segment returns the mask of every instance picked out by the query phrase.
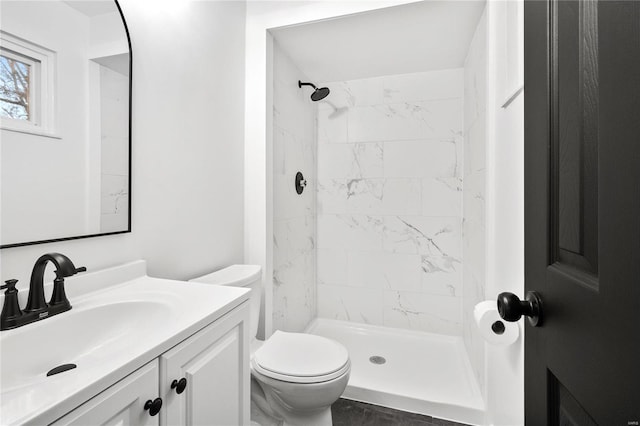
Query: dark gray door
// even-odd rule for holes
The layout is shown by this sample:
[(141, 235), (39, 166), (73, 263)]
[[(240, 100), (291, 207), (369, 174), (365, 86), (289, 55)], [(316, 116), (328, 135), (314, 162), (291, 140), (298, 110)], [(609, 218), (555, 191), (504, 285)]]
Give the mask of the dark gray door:
[(603, 1), (533, 0), (525, 3), (525, 288), (540, 293), (543, 303), (543, 324), (539, 327), (527, 326), (525, 342), (525, 415), (527, 425), (637, 425), (640, 420), (640, 1)]

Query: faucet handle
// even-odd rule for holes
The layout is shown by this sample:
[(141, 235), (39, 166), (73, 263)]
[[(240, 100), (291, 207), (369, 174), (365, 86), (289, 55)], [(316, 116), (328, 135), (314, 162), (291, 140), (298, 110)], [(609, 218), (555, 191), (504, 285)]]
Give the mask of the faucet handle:
[(0, 286), (0, 289), (6, 289), (4, 301), (1, 313), (0, 314), (0, 330), (4, 330), (16, 327), (19, 320), (23, 314), (20, 308), (18, 300), (18, 291), (15, 287), (18, 281), (17, 279), (12, 279), (5, 281), (5, 285)]
[(86, 267), (75, 268), (75, 266), (71, 264), (71, 270), (67, 269), (66, 271), (63, 271), (59, 269), (55, 271), (57, 280), (58, 279), (62, 279), (66, 277), (72, 276), (80, 272), (84, 272), (87, 270)]
[(5, 285), (0, 286), (0, 290), (5, 289), (7, 289), (7, 292), (12, 292), (10, 291), (15, 290), (15, 287), (18, 282), (18, 280), (16, 279), (10, 279), (5, 281)]

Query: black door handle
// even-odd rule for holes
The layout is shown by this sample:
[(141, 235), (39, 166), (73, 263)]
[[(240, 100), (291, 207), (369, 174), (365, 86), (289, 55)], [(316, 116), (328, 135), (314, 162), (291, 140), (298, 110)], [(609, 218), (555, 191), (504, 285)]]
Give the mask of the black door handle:
[(154, 416), (158, 414), (161, 409), (162, 405), (162, 400), (161, 398), (157, 398), (154, 400), (147, 400), (144, 406), (144, 410), (148, 410), (150, 416)]
[(186, 388), (187, 384), (187, 382), (186, 378), (181, 378), (179, 381), (174, 379), (171, 384), (171, 389), (175, 389), (177, 394), (179, 394), (183, 393)]
[(530, 324), (535, 327), (542, 325), (542, 301), (538, 293), (530, 291), (526, 293), (525, 301), (521, 301), (515, 294), (508, 292), (499, 293), (497, 300), (497, 306), (500, 317), (506, 321), (513, 322), (517, 321), (523, 316), (527, 316)]

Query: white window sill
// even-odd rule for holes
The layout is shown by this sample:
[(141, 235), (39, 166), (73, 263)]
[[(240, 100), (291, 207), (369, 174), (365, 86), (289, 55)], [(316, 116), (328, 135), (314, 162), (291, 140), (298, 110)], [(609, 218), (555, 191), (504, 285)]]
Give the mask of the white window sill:
[(62, 139), (61, 135), (57, 133), (53, 132), (48, 132), (43, 130), (37, 129), (18, 129), (2, 126), (0, 126), (0, 130), (13, 132), (27, 134), (56, 139)]

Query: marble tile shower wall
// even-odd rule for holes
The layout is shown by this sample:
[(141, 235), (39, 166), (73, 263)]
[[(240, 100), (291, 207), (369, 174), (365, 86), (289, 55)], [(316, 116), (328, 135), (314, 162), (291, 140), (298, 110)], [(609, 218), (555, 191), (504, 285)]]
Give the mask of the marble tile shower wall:
[(122, 104), (129, 98), (129, 78), (104, 66), (100, 66), (100, 135), (101, 139), (100, 168), (101, 173), (100, 232), (108, 232), (119, 231), (127, 228), (128, 220), (129, 178), (128, 162), (123, 160), (127, 155), (129, 144), (129, 134), (128, 119), (123, 119), (123, 114), (128, 114), (128, 106)]
[[(309, 99), (309, 92), (298, 88), (297, 81), (306, 78), (275, 42), (273, 69), (274, 80), (273, 173), (274, 218), (273, 245), (273, 327), (278, 330), (299, 332), (304, 330), (307, 325), (316, 315), (316, 147), (316, 109)], [(302, 195), (296, 193), (294, 184), (296, 171), (301, 171), (309, 183)]]
[(486, 262), (485, 233), (486, 155), (486, 88), (487, 58), (486, 18), (484, 13), (479, 22), (468, 52), (464, 70), (465, 103), (464, 124), (465, 133), (464, 144), (464, 153), (465, 157), (464, 174), (465, 190), (463, 196), (463, 254), (464, 258), (463, 273), (463, 339), (476, 377), (484, 395), (485, 372), (484, 363), (484, 341), (480, 335), (473, 319), (473, 309), (476, 303), (485, 300), (485, 266)]
[(464, 71), (456, 69), (329, 83), (330, 96), (318, 106), (318, 248), (317, 252), (318, 314), (322, 317), (455, 335), (462, 334), (462, 241), (463, 111)]

